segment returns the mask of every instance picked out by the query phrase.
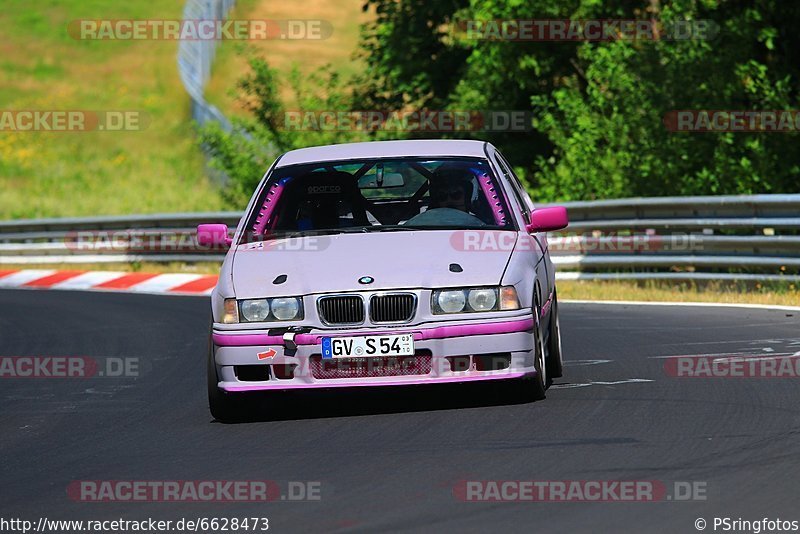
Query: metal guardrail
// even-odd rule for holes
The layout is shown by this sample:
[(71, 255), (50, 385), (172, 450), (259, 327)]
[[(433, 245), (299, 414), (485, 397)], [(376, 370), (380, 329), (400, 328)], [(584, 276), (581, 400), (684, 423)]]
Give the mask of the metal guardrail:
[[(683, 279), (800, 280), (800, 194), (709, 197), (679, 197), (639, 198), (567, 203), (571, 224), (565, 231), (553, 234), (549, 239), (551, 254), (559, 269), (559, 278), (570, 279)], [(206, 222), (220, 222), (235, 228), (241, 216), (240, 212), (209, 212), (80, 218), (0, 221), (0, 264), (69, 263), (113, 263), (137, 261), (183, 262), (220, 261), (223, 257), (220, 250), (198, 250), (194, 236), (195, 225)], [(137, 240), (167, 236), (174, 240), (150, 250), (124, 245), (128, 230)], [(117, 246), (86, 247), (84, 237), (98, 233), (101, 239), (114, 239)]]
[(800, 195), (796, 194), (767, 195), (671, 197), (635, 198), (565, 203), (571, 217), (567, 234), (550, 237), (551, 254), (559, 269), (559, 279), (588, 280), (631, 279), (716, 280), (800, 281), (800, 246)]
[[(211, 121), (219, 122), (226, 131), (230, 131), (232, 127), (230, 122), (219, 109), (206, 101), (204, 95), (204, 88), (210, 77), (212, 66), (216, 52), (217, 40), (198, 39), (196, 40), (180, 40), (177, 60), (180, 77), (186, 90), (190, 94), (192, 118), (201, 125)], [(183, 20), (224, 20), (235, 4), (235, 0), (188, 0), (184, 6)]]
[(17, 233), (22, 235), (36, 233), (47, 235), (51, 232), (67, 232), (85, 229), (94, 230), (141, 229), (192, 227), (205, 222), (212, 221), (233, 225), (237, 224), (242, 215), (240, 212), (192, 212), (188, 213), (152, 214), (134, 215), (37, 219), (0, 221), (0, 241), (8, 239), (8, 234)]
[(667, 197), (646, 197), (560, 203), (569, 209), (571, 221), (591, 220), (596, 221), (603, 220), (655, 218), (708, 217), (719, 218), (728, 216), (738, 218), (774, 216), (797, 216), (800, 211), (800, 194), (761, 194), (755, 195), (704, 196)]

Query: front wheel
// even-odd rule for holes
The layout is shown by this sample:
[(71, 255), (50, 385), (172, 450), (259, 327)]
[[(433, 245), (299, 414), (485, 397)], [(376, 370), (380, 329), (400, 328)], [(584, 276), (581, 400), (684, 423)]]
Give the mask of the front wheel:
[(554, 288), (553, 295), (553, 301), (551, 307), (548, 329), (548, 344), (547, 367), (547, 373), (548, 379), (552, 382), (552, 378), (559, 378), (563, 376), (563, 357), (560, 332), (560, 326), (558, 308), (557, 293)]
[[(535, 376), (521, 378), (515, 385), (515, 397), (524, 402), (528, 402), (546, 399), (545, 391), (549, 384), (547, 376), (547, 367), (545, 359), (545, 351), (541, 331), (541, 325), (537, 319), (534, 329), (534, 366), (536, 371)], [(539, 310), (535, 308), (535, 314)]]

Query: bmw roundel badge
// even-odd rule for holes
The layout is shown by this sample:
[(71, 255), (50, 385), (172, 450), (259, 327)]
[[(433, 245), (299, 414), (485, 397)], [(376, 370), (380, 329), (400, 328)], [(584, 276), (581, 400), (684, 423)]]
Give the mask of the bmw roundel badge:
[(370, 284), (374, 282), (374, 278), (370, 276), (363, 276), (357, 281), (361, 284)]

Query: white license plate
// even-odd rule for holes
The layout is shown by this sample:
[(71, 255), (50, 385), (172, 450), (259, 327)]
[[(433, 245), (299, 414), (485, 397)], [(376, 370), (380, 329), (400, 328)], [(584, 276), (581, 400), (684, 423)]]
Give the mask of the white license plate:
[(413, 334), (404, 334), (400, 335), (362, 336), (338, 337), (322, 337), (322, 355), (323, 359), (334, 358), (365, 357), (396, 356), (413, 356), (415, 352)]

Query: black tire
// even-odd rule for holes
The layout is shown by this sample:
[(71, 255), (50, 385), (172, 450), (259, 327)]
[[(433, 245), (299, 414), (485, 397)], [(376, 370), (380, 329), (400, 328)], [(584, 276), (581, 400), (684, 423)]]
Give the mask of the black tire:
[(545, 392), (551, 381), (549, 377), (546, 362), (546, 354), (541, 331), (541, 323), (537, 319), (534, 331), (535, 358), (534, 362), (536, 370), (536, 376), (531, 381), (533, 382), (531, 396), (532, 400), (543, 400), (546, 396)]
[(242, 409), (242, 405), (238, 398), (233, 398), (219, 389), (218, 384), (218, 377), (214, 360), (213, 348), (209, 342), (209, 352), (207, 360), (207, 383), (209, 407), (212, 416), (217, 420), (224, 423), (228, 423), (240, 421), (244, 414)]
[(554, 290), (548, 327), (549, 331), (548, 336), (547, 368), (548, 387), (554, 378), (559, 378), (563, 376), (563, 355), (561, 342), (557, 295), (555, 288)]
[[(515, 385), (514, 397), (518, 399), (522, 402), (529, 402), (546, 399), (546, 389), (548, 385), (547, 370), (543, 340), (541, 334), (541, 325), (537, 319), (534, 329), (534, 364), (537, 374), (533, 377), (526, 377), (519, 379)], [(538, 314), (538, 306), (534, 308), (534, 313)]]

